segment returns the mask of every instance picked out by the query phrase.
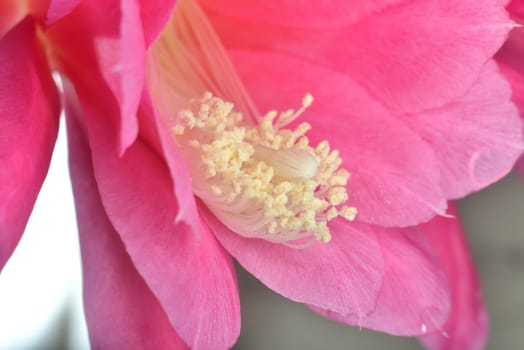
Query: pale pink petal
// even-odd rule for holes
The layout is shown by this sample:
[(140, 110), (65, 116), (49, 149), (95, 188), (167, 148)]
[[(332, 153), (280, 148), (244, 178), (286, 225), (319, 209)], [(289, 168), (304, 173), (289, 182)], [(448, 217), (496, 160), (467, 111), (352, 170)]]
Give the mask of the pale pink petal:
[(404, 0), (353, 0), (281, 1), (252, 0), (248, 1), (238, 0), (223, 0), (219, 1), (209, 0), (200, 0), (201, 5), (208, 11), (252, 22), (262, 22), (281, 26), (300, 27), (312, 27), (325, 28), (341, 26), (360, 20), (364, 17), (380, 11), (389, 6), (406, 1)]
[[(92, 153), (95, 175), (103, 205), (111, 222), (120, 236), (136, 268), (160, 303), (177, 332), (192, 349), (223, 349), (231, 347), (237, 339), (240, 329), (240, 318), (238, 294), (235, 274), (231, 258), (218, 243), (205, 224), (199, 223), (200, 232), (193, 232), (187, 224), (174, 222), (179, 210), (173, 197), (172, 184), (168, 169), (157, 153), (139, 138), (121, 158), (113, 151), (116, 142), (105, 125), (105, 115), (99, 112), (88, 96), (79, 92), (80, 100), (84, 109)], [(74, 104), (70, 112), (81, 116), (78, 106)]]
[[(385, 226), (401, 226), (417, 224), (445, 211), (446, 201), (441, 191), (438, 164), (432, 150), (421, 138), (401, 123), (347, 76), (336, 72), (286, 55), (240, 51), (231, 52), (233, 60), (248, 89), (263, 112), (273, 109), (285, 110), (299, 105), (302, 97), (308, 91), (316, 98), (312, 106), (300, 117), (299, 121), (308, 121), (313, 127), (310, 133), (314, 145), (324, 139), (341, 152), (344, 167), (352, 174), (348, 186), (349, 204), (357, 207), (359, 212), (357, 220)], [(320, 84), (327, 76), (330, 82)]]
[(140, 14), (144, 30), (144, 34), (147, 46), (154, 41), (162, 30), (169, 18), (171, 17), (176, 0), (139, 0), (140, 4)]
[[(423, 230), (431, 242), (433, 249), (438, 255), (450, 281), (452, 293), (452, 309), (450, 318), (443, 328), (445, 336), (439, 332), (419, 338), (427, 348), (433, 350), (479, 350), (484, 348), (488, 332), (488, 319), (487, 312), (483, 303), (479, 284), (460, 225), (457, 219), (437, 218), (423, 226)], [(452, 214), (457, 214), (452, 206), (451, 210)]]
[(56, 88), (50, 75), (48, 66), (36, 40), (34, 23), (28, 19), (21, 22), (0, 40), (0, 214), (0, 271), (14, 250), (22, 234), (47, 171), (55, 141), (58, 127), (59, 101)]
[[(53, 44), (61, 48), (54, 53), (57, 66), (77, 87), (88, 90), (105, 110), (108, 127), (112, 128), (119, 141), (116, 146), (119, 153), (123, 153), (126, 149), (137, 137), (138, 125), (136, 114), (144, 83), (145, 69), (145, 41), (142, 29), (138, 0), (109, 0), (107, 1), (85, 1), (80, 3), (71, 14), (64, 18), (49, 29), (47, 34)], [(100, 79), (107, 85), (102, 88)]]
[(158, 154), (162, 154), (169, 170), (174, 187), (174, 196), (178, 206), (178, 212), (175, 221), (179, 222), (182, 221), (191, 226), (196, 233), (200, 230), (199, 217), (196, 207), (195, 198), (192, 191), (192, 185), (191, 181), (185, 160), (180, 152), (171, 132), (169, 127), (162, 118), (156, 115), (148, 92), (144, 90), (144, 94), (139, 109), (139, 115), (141, 130), (141, 136)]
[(332, 225), (333, 237), (329, 244), (317, 243), (305, 249), (296, 249), (254, 238), (245, 238), (231, 231), (207, 210), (203, 208), (207, 222), (221, 243), (238, 261), (243, 267), (270, 288), (289, 299), (342, 313), (350, 313), (356, 315), (364, 315), (371, 311), (382, 283), (383, 267), (382, 253), (374, 234), (360, 231), (360, 225), (353, 225), (341, 220), (335, 220)]
[[(320, 65), (349, 76), (389, 109), (397, 113), (415, 112), (447, 103), (451, 99), (463, 95), (475, 81), (486, 61), (500, 48), (513, 24), (509, 19), (500, 1), (456, 0), (429, 0), (425, 1), (405, 1), (378, 12), (371, 12), (357, 22), (334, 28), (314, 28), (305, 24), (295, 28), (287, 26), (284, 20), (282, 25), (272, 24), (258, 18), (262, 15), (250, 15), (254, 20), (243, 20), (252, 10), (244, 4), (241, 10), (218, 10), (208, 13), (227, 49), (249, 49), (255, 52), (262, 51), (280, 52)], [(291, 18), (290, 6), (279, 6), (271, 15)], [(289, 84), (287, 76), (275, 77), (275, 84)], [(320, 85), (330, 85), (331, 77), (327, 75), (316, 82)], [(351, 5), (342, 6), (338, 16), (351, 12)], [(321, 17), (326, 8), (315, 9)], [(252, 77), (248, 76), (243, 79), (248, 83)], [(339, 11), (337, 6), (330, 11)]]
[(457, 198), (484, 187), (498, 180), (509, 172), (524, 149), (524, 143), (522, 131), (522, 122), (514, 105), (510, 102), (511, 90), (494, 63), (490, 62), (485, 66), (478, 80), (467, 94), (438, 109), (429, 110), (413, 115), (402, 116), (403, 121), (424, 138), (433, 149), (440, 163), (442, 187), (447, 198)]
[(313, 309), (326, 317), (351, 325), (383, 331), (397, 335), (418, 335), (437, 330), (443, 325), (449, 316), (450, 308), (450, 292), (444, 272), (425, 236), (424, 232), (418, 227), (401, 229), (386, 229), (367, 225), (362, 232), (378, 237), (383, 254), (385, 267), (383, 283), (376, 302), (375, 308), (362, 317), (352, 314), (343, 314), (314, 307)]
[(5, 0), (0, 2), (0, 39), (14, 26), (21, 20), (25, 17), (27, 9), (23, 6), (21, 1), (17, 0)]
[(107, 217), (99, 197), (91, 163), (90, 151), (85, 136), (74, 118), (68, 118), (68, 128), (70, 159), (70, 166), (76, 205), (82, 255), (84, 305), (91, 347), (97, 349), (186, 349), (187, 347), (174, 330), (165, 312), (142, 278), (137, 272), (118, 235)]
[(47, 12), (46, 25), (50, 25), (61, 18), (70, 13), (79, 2), (81, 0), (51, 0)]

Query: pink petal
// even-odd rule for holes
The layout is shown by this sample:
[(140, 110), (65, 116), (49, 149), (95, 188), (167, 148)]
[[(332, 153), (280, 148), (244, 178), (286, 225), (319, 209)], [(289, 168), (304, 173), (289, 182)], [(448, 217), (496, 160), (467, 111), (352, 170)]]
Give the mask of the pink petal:
[(68, 126), (71, 174), (75, 196), (83, 263), (84, 304), (91, 346), (96, 349), (187, 349), (185, 345), (173, 328), (160, 304), (142, 278), (137, 272), (118, 235), (107, 217), (99, 197), (91, 163), (90, 151), (85, 136), (74, 118), (68, 118)]
[(144, 31), (145, 38), (147, 46), (153, 42), (162, 30), (169, 18), (171, 17), (176, 0), (140, 0), (140, 14)]
[[(299, 27), (291, 27), (294, 23), (287, 23), (286, 19), (301, 13), (290, 6), (273, 5), (277, 8), (265, 16), (276, 16), (278, 24), (264, 21), (265, 15), (250, 14), (258, 9), (245, 5), (239, 10), (219, 10), (210, 5), (215, 12), (208, 12), (226, 48), (234, 50), (243, 49), (284, 53), (325, 67), (349, 76), (389, 109), (397, 113), (415, 112), (447, 103), (451, 99), (463, 95), (475, 81), (484, 64), (501, 46), (512, 26), (501, 1), (455, 0), (435, 0), (421, 1), (408, 0), (377, 12), (369, 12), (357, 22), (337, 27), (320, 28), (304, 23)], [(352, 10), (352, 2), (345, 6), (328, 9), (328, 5), (316, 8), (319, 18), (326, 12), (345, 18)], [(321, 80), (316, 81), (318, 85), (330, 85), (330, 76), (326, 76)], [(286, 84), (290, 81), (284, 77), (274, 77), (279, 84)], [(311, 16), (311, 10), (307, 10), (307, 21)]]
[(200, 230), (199, 215), (197, 211), (195, 199), (192, 190), (192, 184), (186, 164), (185, 160), (179, 150), (167, 124), (155, 112), (151, 100), (147, 91), (145, 91), (140, 105), (139, 114), (141, 129), (141, 137), (150, 145), (155, 148), (156, 153), (164, 155), (164, 160), (168, 167), (174, 186), (174, 196), (177, 202), (178, 212), (175, 221), (180, 222), (182, 221), (191, 226), (192, 230), (197, 233)]
[(306, 249), (293, 249), (280, 244), (275, 244), (259, 239), (249, 239), (232, 232), (207, 210), (203, 208), (207, 222), (223, 246), (234, 256), (243, 267), (274, 291), (294, 301), (305, 303), (347, 314), (364, 315), (373, 309), (376, 297), (381, 287), (383, 268), (382, 253), (373, 233), (361, 232), (360, 225), (353, 225), (341, 220), (333, 222), (333, 238), (329, 244), (318, 243)]
[(50, 25), (61, 18), (70, 13), (79, 2), (81, 0), (51, 0), (47, 12), (46, 25)]
[(21, 237), (39, 191), (47, 172), (58, 128), (59, 103), (56, 88), (49, 72), (49, 68), (36, 40), (34, 23), (28, 19), (19, 24), (0, 40), (0, 191), (0, 271), (11, 255)]
[[(238, 294), (235, 274), (231, 258), (218, 243), (205, 224), (200, 223), (200, 232), (194, 232), (184, 223), (176, 223), (178, 208), (172, 192), (173, 186), (166, 166), (155, 152), (139, 138), (120, 158), (113, 151), (115, 142), (105, 124), (105, 115), (97, 110), (88, 96), (79, 95), (85, 110), (93, 158), (94, 171), (103, 205), (111, 222), (120, 236), (136, 268), (159, 301), (177, 332), (192, 349), (219, 349), (231, 347), (237, 339), (240, 329), (240, 318)], [(81, 117), (77, 105), (72, 112)]]
[(144, 35), (141, 24), (140, 13), (140, 6), (136, 1), (121, 0), (120, 7), (121, 12), (120, 27), (120, 48), (119, 55), (115, 57), (108, 56), (106, 50), (110, 50), (114, 44), (110, 42), (105, 46), (100, 39), (96, 41), (101, 44), (97, 47), (99, 58), (103, 65), (102, 72), (109, 83), (119, 102), (120, 108), (120, 118), (121, 122), (120, 127), (121, 136), (120, 153), (122, 154), (128, 146), (135, 140), (138, 131), (136, 118), (135, 117), (145, 81), (145, 49)]
[(321, 28), (342, 26), (351, 22), (355, 22), (370, 14), (382, 11), (386, 7), (405, 1), (403, 0), (369, 0), (365, 1), (357, 0), (326, 0), (290, 2), (286, 1), (279, 2), (275, 1), (253, 0), (248, 1), (236, 0), (222, 0), (218, 2), (211, 0), (201, 0), (200, 3), (208, 12), (215, 12), (221, 15), (233, 17), (251, 22), (255, 21), (284, 26), (295, 27), (316, 27)]
[[(145, 47), (144, 36), (141, 25), (140, 10), (137, 0), (127, 1), (110, 0), (106, 1), (81, 2), (69, 16), (58, 22), (47, 33), (55, 47), (61, 48), (55, 53), (58, 66), (73, 82), (75, 86), (88, 90), (99, 100), (97, 104), (105, 106), (106, 116), (110, 121), (107, 126), (114, 129), (115, 136), (119, 141), (116, 146), (119, 153), (123, 153), (126, 149), (137, 137), (138, 125), (136, 114), (144, 83)], [(106, 85), (102, 89), (100, 80), (104, 81)]]
[(22, 19), (26, 16), (26, 9), (22, 6), (22, 2), (18, 0), (5, 0), (0, 2), (0, 39), (14, 26)]
[[(468, 248), (458, 220), (441, 218), (437, 218), (424, 226), (424, 231), (430, 240), (434, 250), (440, 258), (451, 283), (452, 293), (452, 312), (450, 318), (443, 328), (447, 336), (437, 333), (425, 336), (420, 339), (427, 348), (433, 350), (479, 350), (484, 348), (488, 332), (488, 316), (483, 303), (478, 280), (468, 252)], [(457, 214), (455, 210), (451, 208), (453, 214)]]
[(445, 106), (413, 115), (404, 116), (403, 120), (431, 145), (441, 165), (441, 180), (445, 195), (449, 198), (457, 198), (484, 187), (498, 180), (509, 172), (524, 149), (524, 143), (522, 131), (522, 123), (514, 106), (510, 101), (511, 89), (502, 77), (494, 63), (490, 62), (486, 65), (478, 80), (467, 94)]
[(383, 331), (397, 335), (418, 335), (437, 330), (444, 324), (450, 313), (450, 300), (449, 289), (446, 278), (434, 253), (429, 245), (424, 232), (420, 227), (400, 229), (389, 229), (367, 226), (362, 232), (378, 237), (384, 258), (385, 268), (383, 282), (374, 308), (362, 317), (352, 314), (344, 314), (313, 307), (313, 309), (328, 318), (351, 325)]
[[(436, 213), (444, 213), (446, 202), (440, 188), (439, 167), (433, 152), (422, 140), (387, 111), (346, 75), (284, 55), (246, 51), (231, 52), (234, 62), (249, 91), (262, 111), (273, 109), (285, 110), (297, 105), (306, 92), (311, 92), (315, 98), (315, 102), (299, 120), (308, 122), (314, 127), (310, 133), (314, 145), (325, 138), (334, 148), (340, 150), (344, 167), (352, 174), (348, 186), (349, 204), (357, 207), (359, 212), (357, 220), (385, 226), (406, 226), (429, 220)], [(329, 76), (329, 84), (318, 83)]]

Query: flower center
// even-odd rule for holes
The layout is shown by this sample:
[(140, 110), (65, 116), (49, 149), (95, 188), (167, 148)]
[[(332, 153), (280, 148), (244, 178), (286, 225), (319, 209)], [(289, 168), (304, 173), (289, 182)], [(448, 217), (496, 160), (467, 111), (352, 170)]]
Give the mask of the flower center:
[[(196, 1), (182, 0), (177, 2), (173, 16), (148, 53), (147, 75), (149, 88), (157, 111), (168, 123), (188, 165), (191, 174), (193, 191), (224, 224), (239, 235), (258, 238), (298, 248), (308, 246), (316, 241), (327, 242), (331, 239), (328, 222), (338, 217), (353, 221), (357, 209), (343, 205), (348, 198), (346, 188), (350, 173), (340, 168), (341, 162), (338, 151), (331, 151), (328, 143), (324, 140), (315, 147), (310, 146), (306, 132), (312, 127), (304, 122), (293, 130), (286, 127), (300, 115), (312, 102), (311, 94), (306, 95), (299, 110), (279, 113), (272, 111), (262, 117), (250, 97), (212, 26)], [(233, 110), (233, 105), (206, 92), (202, 98), (189, 100), (192, 96), (200, 96), (207, 90), (229, 101), (234, 101), (239, 112)]]
[(307, 246), (315, 241), (330, 242), (331, 236), (327, 222), (339, 216), (351, 221), (356, 216), (356, 208), (343, 205), (348, 197), (345, 187), (350, 173), (340, 167), (342, 162), (338, 150), (331, 150), (327, 141), (323, 141), (315, 147), (310, 146), (306, 132), (312, 127), (307, 123), (302, 123), (293, 130), (283, 128), (297, 118), (312, 102), (313, 98), (307, 93), (302, 102), (302, 108), (295, 112), (291, 110), (280, 113), (269, 111), (256, 126), (245, 122), (241, 113), (233, 111), (232, 104), (206, 93), (202, 98), (190, 100), (188, 108), (178, 113), (177, 117), (170, 121), (173, 134), (188, 162), (193, 182), (193, 191), (225, 225), (238, 234), (247, 237), (255, 237), (296, 247)]

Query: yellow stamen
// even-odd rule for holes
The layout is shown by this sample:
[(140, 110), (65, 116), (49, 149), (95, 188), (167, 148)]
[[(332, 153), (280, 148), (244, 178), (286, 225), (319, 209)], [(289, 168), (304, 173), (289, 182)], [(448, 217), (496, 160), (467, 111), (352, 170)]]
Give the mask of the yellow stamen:
[(323, 140), (316, 148), (311, 147), (305, 133), (312, 127), (305, 122), (293, 130), (281, 128), (298, 117), (314, 100), (308, 93), (302, 101), (302, 107), (297, 112), (287, 111), (279, 114), (274, 111), (267, 113), (257, 125), (242, 122), (242, 115), (234, 111), (232, 104), (206, 93), (202, 98), (191, 100), (187, 109), (179, 112), (177, 118), (172, 119), (171, 130), (188, 161), (193, 182), (193, 190), (223, 223), (241, 236), (261, 238), (269, 241), (295, 246), (302, 246), (318, 241), (329, 242), (331, 236), (327, 222), (338, 217), (353, 221), (357, 209), (341, 205), (349, 199), (346, 190), (349, 172), (339, 168), (342, 163), (337, 150), (330, 150), (329, 144)]

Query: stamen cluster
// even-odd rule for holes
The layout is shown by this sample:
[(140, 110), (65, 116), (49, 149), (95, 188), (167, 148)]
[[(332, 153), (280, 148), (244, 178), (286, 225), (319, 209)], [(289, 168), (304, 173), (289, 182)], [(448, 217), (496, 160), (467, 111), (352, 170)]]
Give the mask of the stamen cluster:
[(234, 111), (232, 104), (206, 93), (202, 98), (191, 100), (187, 109), (181, 111), (173, 121), (172, 132), (189, 162), (194, 192), (227, 227), (243, 236), (260, 238), (273, 242), (296, 246), (306, 246), (316, 241), (328, 242), (331, 238), (328, 226), (329, 221), (339, 216), (351, 221), (356, 216), (356, 208), (343, 205), (348, 199), (346, 188), (350, 173), (340, 167), (342, 162), (338, 150), (331, 150), (327, 141), (323, 141), (313, 148), (305, 134), (312, 127), (307, 123), (302, 123), (293, 130), (282, 128), (299, 116), (313, 102), (310, 94), (304, 97), (301, 109), (296, 113), (292, 110), (281, 113), (272, 110), (264, 116), (257, 125), (244, 122), (241, 114)]

